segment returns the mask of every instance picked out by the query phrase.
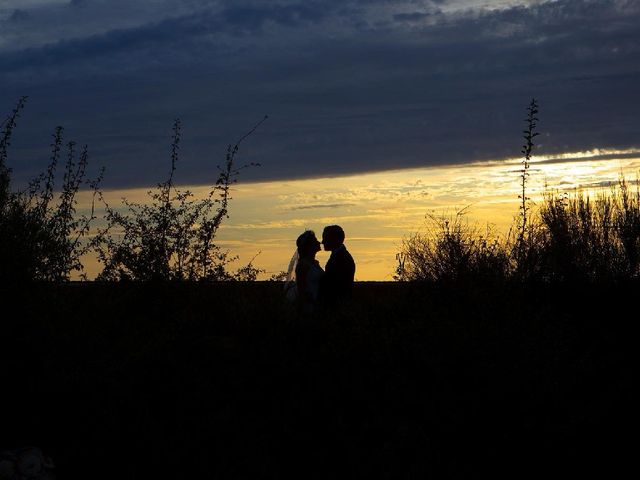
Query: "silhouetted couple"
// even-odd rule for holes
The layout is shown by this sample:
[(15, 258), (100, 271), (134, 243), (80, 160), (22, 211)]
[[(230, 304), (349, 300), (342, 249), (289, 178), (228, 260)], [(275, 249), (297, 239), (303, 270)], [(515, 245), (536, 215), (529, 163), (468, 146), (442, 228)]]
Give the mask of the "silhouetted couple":
[(296, 242), (297, 250), (289, 266), (287, 286), (287, 297), (291, 300), (297, 302), (304, 313), (311, 313), (319, 309), (340, 307), (351, 298), (355, 272), (355, 263), (352, 257), (344, 245), (345, 235), (343, 229), (337, 225), (324, 227), (322, 238), (322, 243), (324, 250), (332, 252), (324, 270), (315, 258), (316, 253), (321, 249), (320, 244), (313, 231), (308, 230), (299, 236)]

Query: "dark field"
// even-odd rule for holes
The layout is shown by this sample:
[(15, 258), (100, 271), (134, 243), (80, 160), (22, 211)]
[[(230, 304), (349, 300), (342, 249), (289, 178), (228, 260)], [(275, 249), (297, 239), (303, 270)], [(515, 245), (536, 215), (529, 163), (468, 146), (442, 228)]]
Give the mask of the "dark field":
[(2, 395), (1, 450), (30, 445), (41, 447), (55, 461), (58, 478), (336, 478), (474, 478), (484, 472), (496, 477), (573, 477), (589, 473), (614, 474), (632, 463), (631, 387), (635, 380), (632, 364), (639, 284), (548, 286), (446, 286), (388, 283), (358, 283), (353, 304), (331, 317), (300, 318), (281, 301), (281, 284), (267, 282), (208, 284), (74, 284), (0, 288), (3, 308), (1, 324)]

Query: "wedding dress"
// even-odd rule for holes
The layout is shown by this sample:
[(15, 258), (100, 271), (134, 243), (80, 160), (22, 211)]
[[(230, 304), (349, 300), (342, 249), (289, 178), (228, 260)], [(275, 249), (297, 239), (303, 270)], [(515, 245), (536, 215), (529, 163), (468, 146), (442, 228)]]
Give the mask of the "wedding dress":
[(296, 251), (289, 265), (287, 280), (285, 284), (286, 298), (292, 302), (302, 302), (304, 310), (312, 310), (317, 302), (320, 288), (320, 282), (324, 272), (318, 261), (314, 259), (300, 258)]

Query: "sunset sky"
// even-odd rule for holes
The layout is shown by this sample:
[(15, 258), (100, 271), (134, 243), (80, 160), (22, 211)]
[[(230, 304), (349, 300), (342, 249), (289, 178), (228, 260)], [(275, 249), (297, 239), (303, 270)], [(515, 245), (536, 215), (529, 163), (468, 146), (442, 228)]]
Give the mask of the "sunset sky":
[(538, 196), (545, 181), (552, 188), (594, 187), (615, 180), (622, 170), (633, 180), (640, 165), (640, 3), (636, 0), (495, 0), (0, 0), (0, 112), (9, 112), (19, 95), (30, 97), (17, 129), (9, 160), (15, 182), (22, 185), (46, 167), (51, 133), (56, 125), (64, 125), (67, 138), (90, 146), (92, 173), (105, 166), (104, 187), (111, 199), (144, 200), (144, 191), (166, 178), (169, 168), (170, 129), (174, 118), (181, 118), (184, 132), (177, 181), (197, 193), (214, 181), (226, 148), (267, 113), (270, 119), (243, 144), (238, 158), (241, 163), (258, 162), (263, 166), (243, 171), (231, 205), (231, 217), (221, 233), (222, 244), (247, 261), (260, 251), (255, 263), (273, 273), (284, 268), (294, 249), (295, 237), (307, 227), (320, 232), (325, 224), (339, 223), (346, 229), (348, 245), (358, 263), (357, 279), (390, 279), (401, 238), (421, 227), (426, 212), (451, 212), (469, 205), (468, 218), (505, 232), (517, 210), (517, 174), (525, 109), (532, 96), (540, 101), (540, 134), (531, 173), (533, 193)]

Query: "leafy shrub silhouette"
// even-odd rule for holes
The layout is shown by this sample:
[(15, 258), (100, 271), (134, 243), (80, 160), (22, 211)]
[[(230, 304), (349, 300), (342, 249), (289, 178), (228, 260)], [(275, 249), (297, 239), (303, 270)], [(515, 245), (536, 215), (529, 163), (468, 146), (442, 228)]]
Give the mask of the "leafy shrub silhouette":
[(640, 256), (640, 186), (636, 180), (636, 189), (635, 193), (631, 193), (627, 183), (624, 178), (621, 178), (619, 184), (619, 192), (616, 198), (616, 207), (614, 217), (615, 230), (621, 244), (629, 274), (634, 276), (638, 275)]
[(427, 215), (427, 232), (413, 234), (404, 240), (397, 256), (398, 264), (394, 278), (401, 281), (461, 281), (465, 280), (498, 281), (514, 280), (523, 281), (603, 281), (638, 277), (640, 270), (640, 184), (633, 193), (623, 176), (608, 194), (601, 193), (594, 199), (584, 192), (576, 191), (572, 194), (546, 191), (541, 207), (533, 212), (527, 192), (528, 170), (534, 147), (533, 140), (536, 136), (538, 105), (534, 98), (527, 108), (527, 127), (524, 133), (523, 159), (520, 180), (521, 187), (519, 213), (507, 237), (502, 239), (489, 233), (481, 235), (478, 228), (462, 221), (464, 210), (457, 213), (454, 217)]
[[(0, 142), (0, 281), (25, 281), (32, 280), (55, 281), (68, 281), (73, 271), (84, 276), (81, 258), (93, 248), (95, 239), (89, 239), (91, 223), (95, 218), (95, 201), (102, 175), (94, 180), (88, 180), (85, 175), (88, 162), (88, 147), (83, 146), (78, 157), (75, 142), (71, 141), (66, 144), (67, 152), (62, 183), (56, 199), (55, 190), (55, 175), (63, 153), (63, 127), (57, 127), (53, 136), (50, 161), (47, 170), (30, 182), (26, 190), (15, 192), (11, 191), (10, 178), (11, 170), (7, 167), (8, 149), (19, 115), (26, 103), (26, 97), (21, 97), (12, 113), (4, 122)], [(93, 200), (90, 214), (77, 216), (76, 210), (77, 201), (76, 196), (82, 185), (87, 185), (93, 193)]]
[(427, 228), (425, 233), (418, 232), (403, 241), (401, 252), (397, 255), (398, 263), (395, 279), (405, 281), (422, 281), (461, 282), (479, 278), (489, 281), (504, 278), (509, 268), (509, 257), (497, 237), (488, 229), (484, 235), (480, 234), (477, 227), (469, 225), (464, 216), (464, 209), (451, 216), (438, 216), (431, 214), (427, 215)]
[(224, 219), (228, 217), (231, 186), (235, 183), (241, 170), (250, 166), (259, 165), (253, 163), (239, 167), (234, 166), (240, 144), (266, 120), (266, 116), (233, 145), (228, 145), (224, 165), (219, 168), (218, 178), (204, 199), (196, 200), (189, 190), (178, 190), (173, 183), (178, 160), (181, 137), (181, 124), (179, 119), (174, 122), (171, 147), (171, 167), (168, 179), (147, 193), (152, 202), (145, 204), (132, 203), (123, 198), (126, 213), (122, 213), (108, 204), (101, 194), (101, 199), (105, 206), (107, 227), (100, 231), (100, 242), (97, 248), (99, 261), (104, 265), (97, 279), (110, 281), (119, 280), (254, 280), (262, 270), (254, 266), (252, 261), (234, 273), (226, 271), (228, 264), (237, 259), (213, 242)]
[(609, 194), (600, 194), (594, 201), (586, 193), (576, 192), (572, 195), (556, 193), (547, 194), (539, 214), (542, 235), (539, 247), (542, 277), (566, 280), (577, 279), (594, 280), (636, 277), (638, 273), (638, 257), (640, 241), (640, 192), (637, 188), (635, 194), (630, 193), (626, 180), (622, 177)]

